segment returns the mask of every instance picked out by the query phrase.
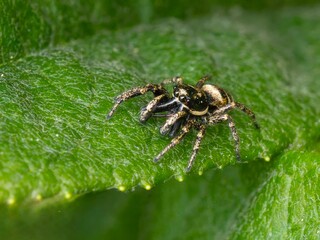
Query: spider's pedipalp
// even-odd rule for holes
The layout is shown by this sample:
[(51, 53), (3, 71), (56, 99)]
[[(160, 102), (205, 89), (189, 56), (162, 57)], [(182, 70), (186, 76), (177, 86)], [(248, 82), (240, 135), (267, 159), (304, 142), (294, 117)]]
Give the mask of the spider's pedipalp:
[(183, 117), (185, 117), (187, 114), (188, 113), (184, 111), (180, 111), (178, 112), (173, 114), (172, 116), (168, 117), (168, 118), (165, 123), (160, 129), (160, 133), (163, 135), (165, 135), (170, 131), (172, 127), (177, 121)]
[(172, 148), (182, 141), (182, 140), (185, 136), (190, 130), (192, 127), (194, 123), (193, 121), (188, 121), (183, 127), (181, 130), (180, 134), (172, 139), (169, 145), (168, 145), (154, 158), (154, 162), (158, 162), (163, 155)]
[(185, 124), (186, 119), (182, 118), (178, 119), (180, 120), (177, 120), (171, 128), (169, 133), (167, 134), (171, 137), (174, 137), (176, 134), (178, 130), (179, 132), (180, 127), (183, 126), (184, 122)]

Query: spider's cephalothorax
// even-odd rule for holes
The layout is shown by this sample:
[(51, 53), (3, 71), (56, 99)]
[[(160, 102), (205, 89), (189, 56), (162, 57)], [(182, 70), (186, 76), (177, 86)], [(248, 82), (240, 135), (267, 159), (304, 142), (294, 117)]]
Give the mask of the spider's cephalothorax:
[[(175, 77), (172, 79), (163, 81), (161, 84), (148, 84), (143, 87), (138, 87), (127, 91), (116, 97), (114, 106), (107, 116), (108, 120), (112, 115), (121, 102), (133, 97), (144, 94), (150, 91), (154, 93), (154, 98), (141, 110), (140, 117), (140, 122), (146, 122), (151, 116), (167, 118), (164, 124), (160, 129), (160, 133), (164, 135), (167, 134), (172, 137), (171, 143), (158, 154), (154, 160), (156, 162), (169, 150), (178, 144), (189, 131), (192, 127), (198, 130), (197, 136), (188, 165), (187, 172), (191, 169), (207, 126), (227, 121), (235, 143), (235, 149), (237, 160), (240, 161), (239, 138), (233, 121), (228, 112), (236, 107), (251, 117), (256, 127), (259, 128), (254, 113), (248, 108), (242, 104), (234, 101), (232, 97), (223, 89), (211, 84), (205, 84), (209, 77), (205, 76), (199, 80), (195, 86), (183, 84), (181, 77)], [(174, 83), (173, 93), (171, 94), (163, 87), (169, 83)]]

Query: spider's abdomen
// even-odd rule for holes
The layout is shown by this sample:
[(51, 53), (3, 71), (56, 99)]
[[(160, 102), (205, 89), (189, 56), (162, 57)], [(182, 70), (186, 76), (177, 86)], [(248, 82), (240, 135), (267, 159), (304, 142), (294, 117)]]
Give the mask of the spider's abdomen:
[(234, 101), (233, 100), (230, 94), (227, 93), (224, 89), (220, 88), (217, 86), (209, 84), (206, 84), (200, 89), (206, 93), (209, 105), (212, 107), (218, 107), (218, 108), (230, 103)]

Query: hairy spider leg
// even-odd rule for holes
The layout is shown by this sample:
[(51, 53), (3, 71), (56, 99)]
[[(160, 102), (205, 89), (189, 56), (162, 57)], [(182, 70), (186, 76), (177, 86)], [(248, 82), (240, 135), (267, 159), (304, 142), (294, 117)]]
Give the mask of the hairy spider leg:
[(214, 116), (220, 116), (227, 112), (228, 111), (234, 108), (235, 108), (235, 102), (232, 102), (228, 104), (222, 107), (221, 107), (214, 111)]
[(106, 117), (108, 119), (110, 119), (114, 113), (115, 111), (122, 102), (134, 97), (145, 94), (146, 93), (150, 91), (154, 93), (155, 97), (156, 96), (163, 94), (168, 94), (167, 92), (161, 85), (157, 84), (148, 84), (143, 87), (137, 87), (127, 91), (121, 94), (115, 98), (115, 103), (111, 110)]
[(231, 116), (227, 114), (223, 114), (225, 115), (215, 115), (211, 116), (208, 120), (208, 123), (211, 125), (219, 123), (224, 121), (228, 121), (228, 125), (230, 129), (231, 133), (235, 143), (235, 150), (237, 161), (241, 161), (240, 152), (240, 141), (235, 125), (233, 120)]
[(211, 76), (210, 75), (206, 75), (204, 76), (197, 82), (196, 87), (197, 88), (199, 89), (203, 87), (202, 86), (206, 83), (205, 82), (211, 78)]
[(241, 162), (240, 151), (240, 140), (236, 129), (235, 124), (231, 116), (227, 114), (224, 116), (227, 118), (229, 127), (231, 131), (233, 138), (235, 142), (235, 150), (237, 161)]
[(160, 129), (160, 133), (163, 135), (165, 135), (169, 132), (172, 127), (176, 122), (178, 120), (183, 117), (187, 115), (187, 112), (183, 111), (179, 111), (179, 112), (172, 114), (172, 116), (168, 117), (168, 118), (165, 123)]
[(158, 104), (164, 99), (168, 97), (167, 94), (162, 94), (158, 96), (157, 96), (152, 100), (150, 101), (146, 107), (142, 108), (140, 115), (140, 122), (145, 122), (152, 116), (154, 112), (157, 107)]
[(180, 134), (175, 137), (171, 140), (170, 144), (165, 147), (154, 159), (154, 162), (158, 162), (163, 155), (172, 148), (181, 142), (181, 141), (190, 130), (193, 125), (194, 125), (194, 121), (188, 121), (181, 130)]
[(173, 84), (171, 83), (175, 84), (180, 85), (184, 82), (183, 81), (182, 77), (178, 76), (177, 76), (175, 77), (174, 77), (170, 79), (166, 79), (161, 82), (162, 85), (167, 84)]
[(255, 115), (252, 110), (251, 110), (244, 105), (240, 103), (236, 102), (235, 101), (235, 106), (243, 112), (247, 114), (252, 120), (254, 124), (254, 126), (258, 129), (260, 129), (260, 127), (256, 119)]
[(231, 102), (231, 103), (224, 106), (220, 108), (214, 112), (214, 115), (220, 115), (225, 113), (230, 110), (234, 108), (238, 108), (239, 109), (246, 114), (251, 118), (255, 126), (258, 130), (260, 127), (256, 119), (255, 115), (252, 110), (249, 109), (249, 108), (242, 104), (238, 102)]
[(174, 114), (170, 113), (155, 113), (154, 112), (153, 117), (170, 117)]
[(196, 156), (200, 146), (200, 144), (205, 134), (206, 126), (207, 125), (201, 125), (198, 133), (197, 136), (193, 149), (192, 154), (188, 163), (186, 170), (188, 172), (190, 171), (194, 163), (195, 159)]

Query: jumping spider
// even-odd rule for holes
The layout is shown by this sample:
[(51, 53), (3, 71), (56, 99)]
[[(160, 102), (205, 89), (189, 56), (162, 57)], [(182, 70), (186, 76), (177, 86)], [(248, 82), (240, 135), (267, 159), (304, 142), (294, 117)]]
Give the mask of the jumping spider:
[[(178, 144), (193, 127), (198, 130), (196, 139), (186, 171), (190, 171), (193, 164), (200, 145), (201, 140), (204, 136), (207, 126), (216, 124), (222, 122), (227, 121), (235, 143), (235, 151), (238, 162), (240, 161), (239, 138), (232, 117), (227, 113), (232, 109), (237, 108), (250, 116), (256, 128), (259, 128), (254, 113), (248, 108), (242, 104), (234, 101), (231, 95), (221, 88), (211, 84), (204, 84), (210, 77), (205, 76), (199, 80), (195, 86), (183, 84), (182, 77), (175, 77), (169, 80), (166, 80), (159, 84), (148, 84), (143, 87), (136, 87), (121, 94), (115, 98), (115, 104), (107, 116), (107, 119), (110, 119), (117, 107), (124, 101), (136, 96), (142, 95), (150, 91), (154, 94), (154, 98), (141, 110), (140, 117), (140, 122), (146, 122), (151, 116), (167, 118), (164, 124), (160, 129), (160, 133), (164, 135), (168, 134), (170, 137), (174, 137), (168, 146), (163, 149), (154, 159), (155, 162), (158, 162), (166, 152)], [(169, 83), (174, 83), (173, 94), (171, 94), (163, 87)]]

